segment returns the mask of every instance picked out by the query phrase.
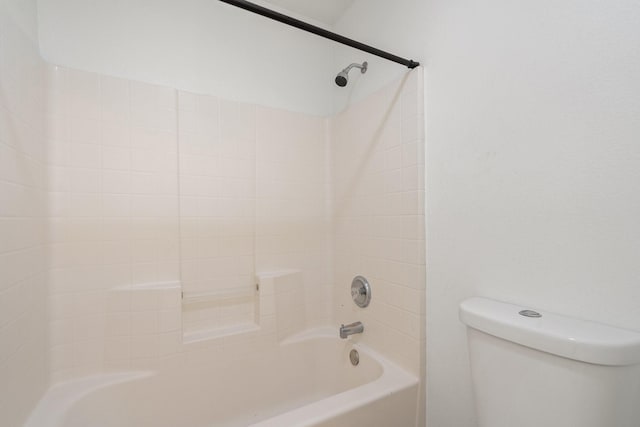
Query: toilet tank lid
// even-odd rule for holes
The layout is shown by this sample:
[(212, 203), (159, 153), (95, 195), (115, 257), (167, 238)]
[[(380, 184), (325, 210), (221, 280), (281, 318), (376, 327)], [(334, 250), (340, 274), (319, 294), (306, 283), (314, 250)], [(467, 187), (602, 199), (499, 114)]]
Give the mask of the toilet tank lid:
[(640, 363), (640, 332), (615, 327), (591, 321), (577, 319), (557, 314), (536, 310), (542, 317), (528, 317), (518, 314), (523, 310), (532, 310), (530, 308), (479, 297), (465, 299), (460, 305), (459, 315), (461, 321), (468, 326), (488, 334), (528, 347), (560, 356), (593, 364), (616, 366), (632, 365)]

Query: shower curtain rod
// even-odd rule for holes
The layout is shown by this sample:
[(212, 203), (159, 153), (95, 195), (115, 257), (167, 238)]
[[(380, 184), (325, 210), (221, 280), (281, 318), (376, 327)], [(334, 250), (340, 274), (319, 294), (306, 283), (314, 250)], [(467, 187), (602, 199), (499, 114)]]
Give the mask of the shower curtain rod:
[(220, 0), (220, 1), (260, 15), (297, 28), (340, 43), (386, 59), (406, 66), (411, 69), (420, 65), (419, 62), (406, 59), (340, 35), (269, 9), (255, 4), (245, 0)]

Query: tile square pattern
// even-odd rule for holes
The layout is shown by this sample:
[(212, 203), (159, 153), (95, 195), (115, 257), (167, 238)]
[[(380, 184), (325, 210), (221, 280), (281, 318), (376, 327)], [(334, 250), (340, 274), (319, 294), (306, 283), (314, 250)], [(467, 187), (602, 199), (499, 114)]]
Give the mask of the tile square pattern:
[[(172, 89), (53, 66), (47, 66), (47, 101), (45, 113), (47, 157), (46, 167), (49, 210), (48, 245), (49, 261), (50, 370), (53, 382), (112, 368), (122, 369), (162, 355), (158, 342), (180, 333), (179, 323), (159, 301), (161, 293), (171, 293), (167, 289), (142, 291), (133, 285), (179, 281), (179, 225), (177, 123), (177, 92)], [(174, 309), (179, 310), (179, 290), (176, 290)]]
[[(20, 266), (34, 258), (41, 260), (40, 274), (27, 276), (14, 269), (0, 300), (12, 308), (2, 321), (8, 335), (15, 320), (39, 305), (17, 305), (38, 286), (47, 290), (37, 295), (48, 310), (48, 358), (40, 360), (53, 382), (111, 370), (176, 368), (243, 357), (274, 346), (281, 339), (309, 327), (344, 324), (361, 320), (367, 333), (351, 338), (368, 344), (417, 374), (424, 342), (424, 146), (420, 72), (414, 72), (331, 118), (312, 116), (48, 65), (44, 74), (43, 151), (26, 146), (19, 150), (0, 139), (0, 146), (8, 155), (1, 182), (3, 197), (24, 197), (24, 204), (12, 203), (0, 219), (6, 238), (0, 248), (5, 263)], [(349, 285), (356, 274), (369, 278), (375, 295), (369, 308), (357, 309), (350, 300)], [(263, 281), (266, 287), (256, 292), (256, 283), (266, 277), (282, 279)], [(29, 173), (20, 175), (15, 164), (23, 164)]]
[[(357, 320), (365, 323), (365, 333), (358, 339), (372, 346), (414, 373), (419, 374), (425, 341), (424, 330), (425, 278), (424, 155), (422, 75), (420, 69), (406, 74), (403, 79), (352, 106), (331, 120), (331, 146), (333, 226), (333, 252), (334, 302), (336, 323), (350, 323)], [(370, 306), (364, 309), (359, 308), (351, 301), (350, 282), (357, 275), (364, 275), (371, 284), (373, 297)]]

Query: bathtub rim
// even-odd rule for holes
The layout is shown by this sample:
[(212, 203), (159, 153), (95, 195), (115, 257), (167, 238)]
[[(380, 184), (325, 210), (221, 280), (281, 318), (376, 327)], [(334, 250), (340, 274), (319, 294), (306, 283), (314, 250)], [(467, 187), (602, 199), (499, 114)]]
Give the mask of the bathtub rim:
[(157, 374), (155, 371), (124, 371), (126, 372), (102, 373), (88, 376), (55, 384), (47, 390), (31, 413), (23, 427), (56, 427), (60, 426), (69, 410), (77, 403), (87, 396), (99, 390), (115, 385), (151, 377)]
[[(308, 427), (325, 422), (393, 394), (414, 387), (418, 388), (419, 378), (415, 375), (410, 373), (370, 347), (362, 343), (354, 342), (349, 337), (346, 341), (351, 343), (352, 347), (373, 359), (381, 366), (382, 374), (377, 378), (369, 382), (342, 392), (337, 393), (278, 415), (249, 425), (248, 427), (281, 427), (285, 425), (289, 427)], [(281, 342), (282, 346), (293, 344), (316, 339), (338, 338), (337, 329), (329, 327), (318, 327), (309, 329), (288, 337)], [(418, 397), (416, 393), (416, 404)]]
[[(311, 426), (349, 412), (395, 393), (418, 386), (419, 378), (394, 363), (367, 345), (355, 342), (351, 338), (346, 340), (353, 348), (365, 354), (379, 364), (382, 372), (379, 376), (366, 383), (347, 390), (330, 395), (326, 397), (249, 425), (248, 427), (280, 427), (284, 425), (291, 427)], [(100, 390), (116, 385), (139, 380), (158, 375), (158, 371), (148, 370), (144, 371), (128, 371), (98, 374), (59, 383), (52, 386), (47, 390), (31, 413), (24, 427), (61, 427), (69, 411), (84, 398)], [(277, 346), (281, 348), (310, 341), (329, 339), (339, 341), (337, 330), (329, 326), (308, 329), (285, 338)]]

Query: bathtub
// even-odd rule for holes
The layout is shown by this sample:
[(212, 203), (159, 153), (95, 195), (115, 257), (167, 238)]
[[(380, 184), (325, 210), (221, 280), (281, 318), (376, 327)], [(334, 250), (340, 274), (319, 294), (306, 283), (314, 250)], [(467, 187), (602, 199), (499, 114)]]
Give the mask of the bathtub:
[[(180, 369), (156, 372), (125, 372), (99, 375), (61, 384), (51, 388), (36, 407), (25, 427), (221, 427), (252, 426), (256, 427), (333, 426), (355, 427), (360, 426), (415, 426), (418, 394), (418, 379), (365, 346), (336, 338), (337, 331), (323, 329), (304, 332), (260, 353), (200, 366), (184, 366)], [(360, 361), (356, 367), (351, 364), (349, 354), (352, 349), (359, 351)]]

